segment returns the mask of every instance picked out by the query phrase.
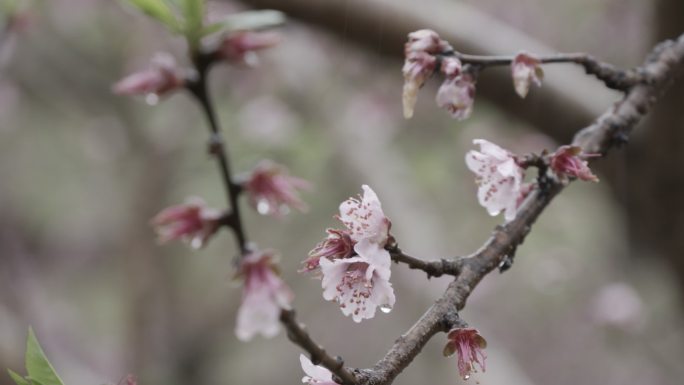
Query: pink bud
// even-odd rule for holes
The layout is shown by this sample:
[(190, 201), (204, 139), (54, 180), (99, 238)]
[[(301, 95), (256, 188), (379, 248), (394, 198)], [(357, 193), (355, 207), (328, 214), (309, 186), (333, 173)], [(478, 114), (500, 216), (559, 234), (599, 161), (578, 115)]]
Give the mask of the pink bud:
[(309, 207), (300, 199), (298, 190), (311, 190), (311, 185), (308, 181), (298, 178), (290, 176), (287, 169), (285, 167), (268, 160), (265, 160), (260, 162), (252, 172), (250, 177), (242, 185), (243, 189), (248, 193), (250, 203), (261, 215), (269, 215), (280, 216), (287, 213), (291, 207), (300, 211), (305, 211)]
[(550, 156), (550, 168), (562, 182), (567, 183), (570, 178), (577, 178), (584, 181), (588, 181), (599, 182), (598, 176), (594, 175), (588, 166), (587, 158), (601, 156), (597, 154), (581, 154), (581, 147), (564, 145), (558, 148), (558, 150)]
[(164, 53), (159, 53), (152, 60), (150, 68), (146, 70), (131, 74), (118, 82), (113, 87), (113, 92), (122, 95), (147, 95), (149, 104), (154, 104), (159, 97), (166, 95), (184, 86), (185, 80), (176, 65), (175, 61), (172, 56)]
[(417, 94), (420, 88), (422, 88), (426, 81), (433, 73), (436, 67), (437, 59), (433, 56), (425, 52), (412, 52), (407, 54), (402, 71), (404, 76), (404, 83), (402, 97), (404, 116), (407, 120), (412, 117), (417, 99)]
[(448, 341), (443, 351), (444, 356), (450, 356), (457, 352), (458, 360), (458, 367), (460, 375), (466, 380), (470, 377), (472, 372), (476, 372), (475, 363), (479, 366), (484, 373), (486, 356), (483, 350), (487, 345), (486, 341), (475, 328), (454, 328), (447, 335)]
[(475, 92), (475, 83), (474, 78), (470, 75), (466, 73), (456, 77), (447, 77), (440, 87), (436, 96), (436, 102), (439, 107), (446, 108), (455, 119), (460, 120), (467, 119), (471, 114), (474, 102)]
[(231, 34), (226, 36), (219, 46), (216, 53), (217, 57), (230, 63), (244, 65), (251, 67), (258, 65), (258, 57), (256, 52), (275, 46), (281, 41), (280, 35), (272, 32), (255, 32), (245, 31)]
[(543, 71), (540, 65), (541, 63), (537, 58), (524, 52), (520, 52), (515, 57), (511, 64), (512, 76), (515, 90), (521, 98), (525, 98), (528, 93), (531, 83), (533, 83), (539, 87), (541, 86), (543, 77)]
[(160, 243), (165, 243), (174, 240), (182, 240), (189, 243), (193, 249), (198, 249), (203, 247), (220, 226), (221, 212), (217, 210), (208, 208), (203, 200), (197, 197), (189, 197), (184, 204), (169, 207), (163, 210), (152, 219), (151, 223), (158, 234)]
[(410, 52), (425, 52), (434, 55), (443, 53), (453, 50), (449, 43), (442, 39), (440, 37), (434, 30), (424, 29), (409, 33), (407, 42), (405, 45), (405, 55), (408, 56)]

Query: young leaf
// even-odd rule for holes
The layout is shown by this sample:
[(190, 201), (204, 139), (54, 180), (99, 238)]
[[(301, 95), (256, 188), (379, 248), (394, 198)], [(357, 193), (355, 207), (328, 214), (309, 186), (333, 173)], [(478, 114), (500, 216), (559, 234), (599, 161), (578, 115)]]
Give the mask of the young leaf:
[(183, 0), (183, 11), (186, 23), (186, 32), (193, 34), (197, 33), (201, 30), (203, 21), (204, 13), (204, 0)]
[(32, 384), (37, 382), (43, 385), (64, 385), (45, 355), (31, 327), (29, 331), (27, 342), (26, 359), (26, 368), (28, 372), (28, 377)]
[(256, 11), (247, 11), (226, 16), (223, 20), (213, 23), (204, 28), (202, 35), (207, 35), (219, 32), (229, 32), (245, 30), (257, 30), (275, 27), (283, 24), (286, 19), (285, 15), (281, 12), (273, 10), (260, 10)]
[(178, 31), (178, 21), (173, 12), (164, 1), (160, 0), (121, 0), (136, 7), (144, 13), (153, 18), (161, 22), (174, 31)]
[(8, 369), (8, 372), (10, 376), (15, 382), (18, 385), (31, 385), (29, 380), (26, 379), (10, 369)]

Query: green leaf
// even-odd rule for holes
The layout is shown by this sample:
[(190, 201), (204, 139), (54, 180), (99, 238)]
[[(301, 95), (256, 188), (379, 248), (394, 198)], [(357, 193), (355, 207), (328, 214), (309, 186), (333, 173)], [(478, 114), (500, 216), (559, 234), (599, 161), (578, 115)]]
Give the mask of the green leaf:
[(244, 30), (257, 30), (275, 27), (283, 24), (286, 20), (285, 15), (281, 12), (273, 10), (260, 10), (256, 11), (248, 11), (226, 16), (223, 20), (211, 24), (204, 28), (202, 35), (207, 35), (219, 32), (230, 32)]
[(186, 32), (191, 33), (197, 33), (201, 30), (203, 22), (204, 14), (204, 0), (183, 0), (183, 13), (185, 18), (186, 24)]
[(165, 2), (161, 0), (121, 0), (136, 7), (144, 13), (153, 18), (161, 22), (174, 31), (178, 31), (179, 27), (179, 24), (173, 12)]
[(28, 372), (28, 377), (31, 382), (37, 382), (43, 385), (64, 385), (45, 355), (31, 327), (29, 329), (26, 354), (26, 368)]
[(10, 376), (15, 382), (18, 385), (31, 385), (29, 380), (26, 379), (10, 369), (8, 369), (8, 372)]

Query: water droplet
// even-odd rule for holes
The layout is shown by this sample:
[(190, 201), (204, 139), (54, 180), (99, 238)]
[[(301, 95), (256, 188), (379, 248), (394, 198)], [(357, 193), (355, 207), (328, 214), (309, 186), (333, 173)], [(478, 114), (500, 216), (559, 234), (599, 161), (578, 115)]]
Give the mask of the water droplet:
[(203, 245), (203, 241), (201, 237), (193, 237), (190, 243), (191, 248), (195, 250), (199, 250)]
[(392, 308), (390, 305), (385, 304), (380, 306), (380, 310), (384, 313), (388, 313), (391, 312)]
[(262, 215), (267, 215), (270, 211), (270, 204), (265, 200), (259, 200), (257, 204), (257, 212)]
[(146, 95), (145, 100), (146, 103), (151, 106), (158, 104), (159, 100), (159, 98), (157, 94), (151, 93)]
[(464, 380), (467, 380), (471, 377), (470, 374), (467, 374), (463, 376)]

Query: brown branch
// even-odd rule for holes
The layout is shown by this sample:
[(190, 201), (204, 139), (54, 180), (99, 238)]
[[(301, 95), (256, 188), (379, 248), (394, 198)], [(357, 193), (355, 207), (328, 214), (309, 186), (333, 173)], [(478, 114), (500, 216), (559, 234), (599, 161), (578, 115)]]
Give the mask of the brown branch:
[(442, 259), (426, 261), (406, 254), (397, 246), (394, 246), (388, 249), (392, 260), (397, 263), (404, 263), (411, 269), (422, 270), (427, 274), (428, 278), (433, 277), (439, 277), (443, 275), (450, 275), (457, 276), (460, 274), (462, 267), (462, 259)]
[[(492, 235), (477, 252), (463, 260), (462, 271), (448, 287), (446, 291), (410, 329), (395, 342), (388, 352), (373, 368), (356, 371), (356, 376), (361, 384), (378, 385), (390, 384), (399, 373), (410, 364), (432, 336), (441, 331), (447, 331), (453, 327), (462, 325), (457, 312), (465, 306), (467, 298), (483, 277), (500, 265), (524, 240), (534, 222), (555, 196), (563, 190), (563, 185), (553, 181), (543, 190), (537, 189), (526, 199), (514, 220), (496, 228)], [(572, 144), (582, 147), (585, 152), (606, 154), (609, 149), (624, 142), (633, 128), (644, 116), (684, 66), (684, 34), (675, 41), (667, 41), (657, 46), (639, 71), (643, 71), (651, 81), (634, 87), (627, 92), (622, 100), (602, 115), (592, 124), (576, 134)]]
[[(584, 53), (574, 53), (566, 54), (537, 55), (533, 55), (543, 64), (562, 63), (574, 63), (583, 66), (587, 74), (593, 75), (600, 80), (609, 88), (622, 91), (625, 91), (637, 84), (644, 82), (646, 79), (645, 74), (637, 69), (625, 70), (619, 68), (611, 64), (600, 61), (588, 54)], [(463, 54), (459, 52), (450, 52), (444, 54), (447, 56), (453, 56), (459, 59), (462, 63), (467, 64), (476, 65), (481, 67), (509, 65), (513, 62), (515, 56), (488, 56)]]

